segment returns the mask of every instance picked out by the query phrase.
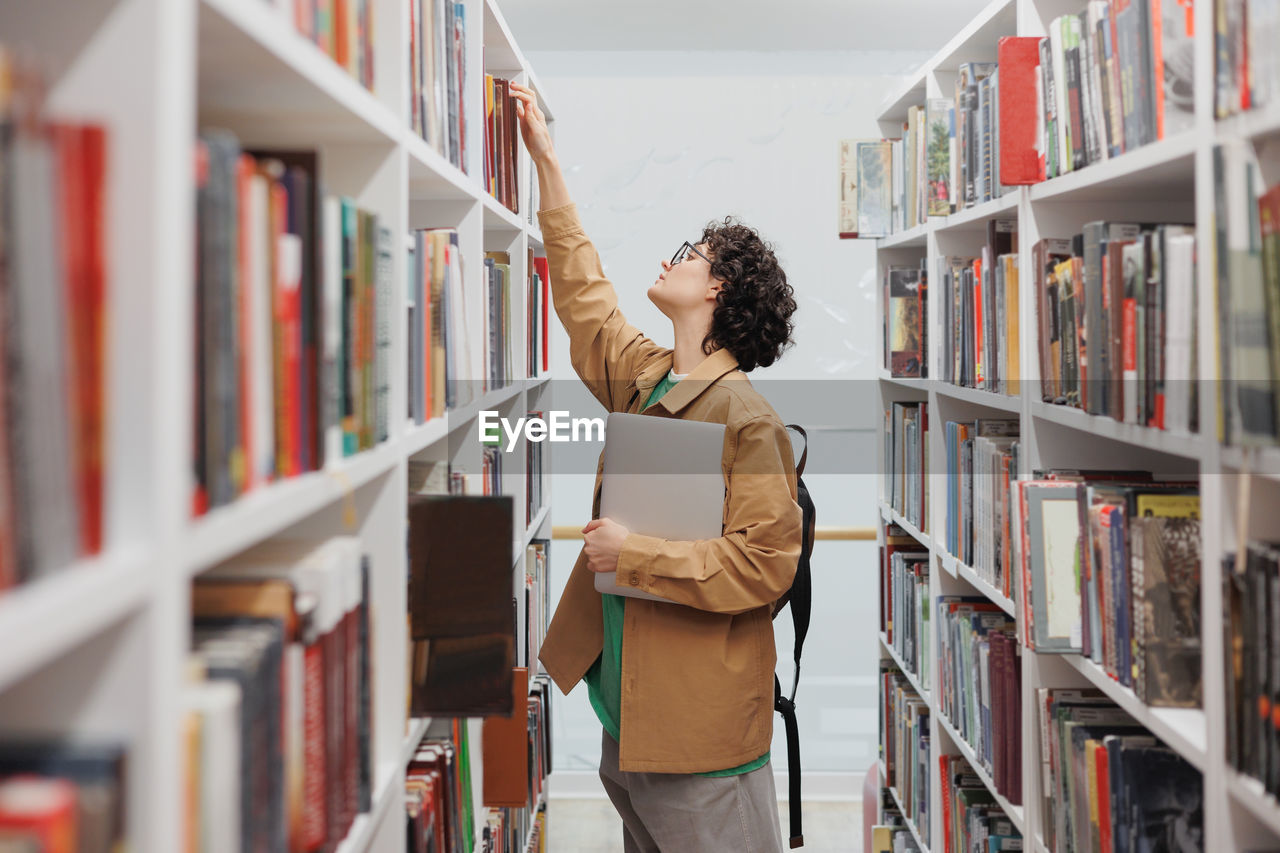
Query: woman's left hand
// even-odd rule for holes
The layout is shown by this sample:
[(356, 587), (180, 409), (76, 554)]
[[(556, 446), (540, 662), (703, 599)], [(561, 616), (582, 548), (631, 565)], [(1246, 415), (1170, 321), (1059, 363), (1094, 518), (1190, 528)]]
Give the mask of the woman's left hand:
[(585, 552), (588, 558), (588, 567), (593, 573), (612, 573), (616, 571), (621, 548), (630, 531), (622, 525), (608, 518), (601, 518), (590, 521), (583, 529), (585, 544)]

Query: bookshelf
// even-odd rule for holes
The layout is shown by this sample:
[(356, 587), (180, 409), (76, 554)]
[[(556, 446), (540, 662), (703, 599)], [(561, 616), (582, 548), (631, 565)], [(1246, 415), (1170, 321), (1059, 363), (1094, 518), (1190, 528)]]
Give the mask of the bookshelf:
[[(388, 438), (353, 456), (331, 460), (325, 469), (264, 485), (197, 518), (190, 515), (194, 366), (195, 149), (198, 131), (222, 127), (235, 133), (244, 147), (316, 149), (325, 192), (348, 196), (376, 215), (397, 239), (417, 228), (450, 227), (459, 231), (466, 299), (477, 306), (484, 290), (484, 251), (510, 251), (513, 316), (530, 311), (525, 294), (527, 251), (544, 254), (532, 211), (532, 168), (521, 148), (517, 165), (518, 214), (497, 203), (482, 184), (485, 72), (527, 83), (537, 91), (549, 120), (553, 115), (495, 0), (460, 0), (466, 17), (463, 116), (468, 128), (465, 172), (425, 142), (411, 128), (409, 6), (400, 0), (370, 0), (374, 42), (371, 91), (294, 28), (290, 0), (58, 0), (0, 5), (0, 31), (7, 46), (20, 48), (40, 60), (48, 83), (48, 113), (105, 124), (109, 137), (107, 255), (110, 293), (105, 546), (101, 554), (0, 595), (0, 737), (77, 736), (125, 743), (129, 848), (144, 853), (184, 850), (185, 736), (181, 730), (186, 656), (191, 643), (191, 583), (202, 571), (273, 537), (357, 536), (371, 561), (373, 810), (359, 817), (339, 847), (340, 853), (390, 853), (406, 849), (402, 801), (406, 767), (430, 720), (405, 720), (407, 466), (412, 459), (449, 460), (479, 475), (478, 411), (497, 408), (505, 416), (547, 406), (547, 376), (518, 380), (418, 425), (408, 417), (406, 254), (393, 242), (390, 301), (399, 313), (392, 315)], [(524, 525), (526, 447), (524, 440), (505, 459), (501, 492), (514, 498), (513, 582), (523, 589), (525, 547), (532, 538), (550, 538), (550, 479), (532, 524)], [(479, 720), (470, 721), (477, 822), (482, 821)], [(512, 322), (516, 375), (524, 374), (525, 323)], [(483, 311), (470, 312), (470, 340), (476, 365), (481, 358)]]
[[(1226, 709), (1222, 632), (1222, 558), (1235, 552), (1241, 495), (1247, 495), (1252, 506), (1242, 525), (1251, 539), (1276, 538), (1280, 493), (1280, 454), (1275, 447), (1245, 448), (1227, 446), (1217, 438), (1216, 391), (1201, 390), (1199, 420), (1209, 427), (1194, 435), (1124, 423), (1040, 400), (1031, 247), (1043, 236), (1070, 236), (1091, 220), (1196, 223), (1196, 361), (1199, 377), (1217, 376), (1214, 252), (1213, 147), (1235, 138), (1274, 146), (1280, 133), (1280, 108), (1275, 103), (1221, 120), (1214, 117), (1214, 3), (1195, 2), (1196, 110), (1193, 127), (1167, 138), (947, 216), (931, 216), (927, 222), (876, 241), (878, 282), (890, 265), (917, 265), (927, 259), (932, 295), (938, 257), (974, 254), (984, 244), (986, 222), (996, 218), (1018, 219), (1021, 395), (1007, 396), (950, 385), (938, 379), (901, 379), (882, 368), (876, 373), (881, 403), (928, 401), (929, 409), (928, 519), (919, 531), (891, 510), (882, 491), (875, 511), (882, 520), (896, 522), (930, 554), (929, 595), (982, 595), (1009, 614), (1021, 613), (1021, 601), (1004, 596), (946, 550), (945, 438), (939, 425), (950, 419), (1018, 417), (1021, 425), (1020, 477), (1044, 467), (1146, 468), (1199, 479), (1202, 511), (1201, 640), (1204, 700), (1201, 709), (1151, 708), (1085, 656), (1033, 653), (1021, 646), (1022, 806), (1007, 806), (1006, 813), (1023, 832), (1026, 850), (1047, 851), (1035, 692), (1039, 687), (1095, 687), (1204, 774), (1204, 849), (1237, 853), (1280, 846), (1280, 804), (1260, 783), (1233, 770), (1226, 757)], [(877, 117), (883, 137), (898, 137), (910, 107), (952, 93), (960, 61), (996, 61), (997, 40), (1003, 36), (1045, 36), (1048, 23), (1058, 15), (1081, 12), (1086, 4), (1072, 0), (994, 0), (923, 66), (888, 91)], [(926, 640), (934, 647), (931, 684), (909, 677), (931, 709), (930, 838), (942, 838), (941, 789), (937, 756), (963, 753), (995, 796), (994, 784), (941, 710), (936, 632)], [(942, 307), (932, 297), (927, 306), (929, 377), (940, 376)], [(881, 636), (879, 657), (897, 659)], [(887, 306), (878, 287), (881, 315)]]

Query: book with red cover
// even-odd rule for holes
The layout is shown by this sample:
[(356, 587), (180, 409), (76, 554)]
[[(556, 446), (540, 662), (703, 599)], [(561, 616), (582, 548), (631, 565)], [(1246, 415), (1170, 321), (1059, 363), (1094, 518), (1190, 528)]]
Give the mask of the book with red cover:
[(542, 283), (541, 318), (542, 331), (541, 344), (542, 351), (541, 356), (542, 370), (549, 370), (549, 320), (550, 280), (547, 261), (546, 257), (536, 257), (534, 261), (535, 267)]
[(528, 669), (515, 666), (512, 679), (513, 711), (509, 717), (487, 716), (483, 722), (482, 747), (483, 772), (482, 777), (484, 807), (528, 807), (530, 800), (529, 782)]
[(77, 791), (74, 783), (61, 779), (50, 779), (33, 776), (17, 776), (0, 782), (0, 835), (7, 835), (11, 832), (19, 837), (31, 836), (37, 840), (36, 848), (42, 853), (77, 853)]
[(997, 53), (1000, 80), (998, 104), (1000, 150), (999, 155), (999, 172), (1001, 183), (1007, 185), (1026, 185), (1045, 180), (1045, 161), (1037, 146), (1038, 128), (1038, 112), (1039, 37), (1004, 37), (999, 40)]

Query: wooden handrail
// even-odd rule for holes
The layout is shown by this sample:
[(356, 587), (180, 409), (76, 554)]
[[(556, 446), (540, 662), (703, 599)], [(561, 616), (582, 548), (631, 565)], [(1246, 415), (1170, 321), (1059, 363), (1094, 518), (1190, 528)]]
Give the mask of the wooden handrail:
[[(828, 526), (817, 526), (815, 540), (864, 541), (876, 541), (876, 529), (872, 527)], [(583, 536), (580, 527), (569, 525), (558, 525), (552, 527), (552, 538), (558, 540), (582, 540)]]

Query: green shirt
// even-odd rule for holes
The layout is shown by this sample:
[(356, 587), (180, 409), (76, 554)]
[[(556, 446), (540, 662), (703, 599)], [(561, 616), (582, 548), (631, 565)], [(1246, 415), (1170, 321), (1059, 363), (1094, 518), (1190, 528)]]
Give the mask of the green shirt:
[[(604, 728), (616, 740), (620, 740), (622, 647), (626, 597), (604, 593), (602, 597), (603, 612), (604, 644), (602, 652), (585, 675), (591, 704)], [(771, 753), (767, 752), (754, 760), (733, 768), (696, 774), (701, 776), (720, 777), (743, 774), (763, 767), (769, 760)], [(677, 383), (674, 372), (670, 372), (654, 388), (644, 407), (649, 408)]]

